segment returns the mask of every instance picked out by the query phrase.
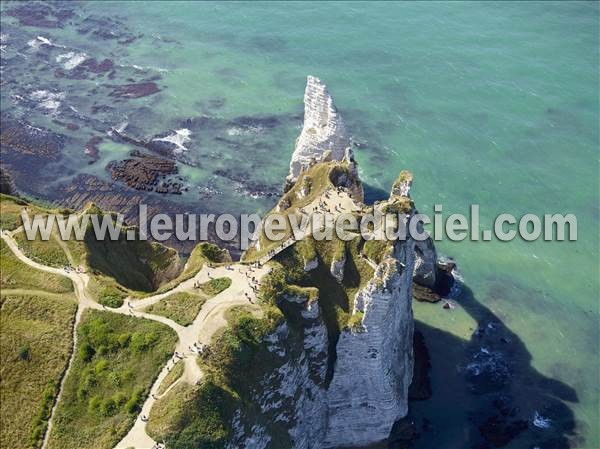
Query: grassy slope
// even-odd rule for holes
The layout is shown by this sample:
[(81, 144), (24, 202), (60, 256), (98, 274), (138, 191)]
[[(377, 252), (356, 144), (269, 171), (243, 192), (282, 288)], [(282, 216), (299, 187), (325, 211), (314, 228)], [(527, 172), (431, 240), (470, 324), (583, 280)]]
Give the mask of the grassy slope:
[(251, 400), (251, 389), (256, 378), (256, 370), (268, 369), (266, 357), (269, 353), (260, 342), (265, 335), (270, 334), (283, 317), (276, 308), (267, 308), (264, 318), (257, 318), (242, 309), (228, 314), (229, 327), (214, 338), (209, 354), (200, 362), (206, 375), (201, 385), (194, 387), (181, 382), (156, 403), (151, 414), (148, 429), (149, 434), (158, 440), (165, 440), (168, 447), (173, 449), (196, 448), (220, 448), (225, 446), (230, 434), (232, 417), (237, 407), (254, 407)]
[[(298, 210), (314, 201), (319, 196), (329, 188), (335, 187), (330, 178), (333, 174), (337, 174), (348, 170), (347, 164), (342, 162), (333, 161), (331, 162), (317, 164), (301, 174), (298, 180), (290, 190), (284, 194), (280, 202), (288, 202), (290, 207), (278, 213), (288, 216), (298, 213)], [(263, 233), (259, 236), (260, 248), (258, 252), (255, 247), (249, 248), (242, 256), (243, 261), (251, 261), (259, 259), (263, 256), (271, 249), (278, 247), (282, 241), (271, 241)], [(308, 185), (304, 180), (310, 178), (310, 190), (307, 195), (300, 199), (298, 195), (303, 186)], [(286, 219), (286, 227), (284, 241), (294, 233)], [(277, 210), (275, 209), (266, 214), (265, 218), (270, 214)], [(298, 217), (298, 223), (302, 222)]]
[(167, 375), (163, 380), (158, 390), (158, 395), (162, 394), (183, 375), (185, 367), (185, 362), (179, 361), (170, 371)]
[[(184, 274), (189, 278), (198, 272), (204, 261), (197, 263), (199, 258), (193, 255), (190, 259), (189, 267), (176, 281), (163, 280), (165, 272), (172, 276), (174, 270), (172, 264), (177, 263), (178, 255), (174, 249), (150, 241), (127, 241), (125, 237), (126, 229), (123, 230), (119, 241), (97, 240), (94, 236), (89, 224), (83, 241), (69, 240), (64, 242), (72, 257), (75, 265), (87, 266), (92, 276), (90, 292), (94, 298), (105, 305), (114, 306), (120, 305), (119, 300), (115, 300), (115, 296), (122, 298), (129, 295), (138, 297), (152, 294), (159, 287), (160, 291), (166, 291), (181, 281)], [(32, 241), (27, 240), (25, 235), (22, 231), (14, 236), (24, 253), (38, 262), (58, 267), (70, 263), (54, 238), (44, 242), (39, 239)], [(1, 213), (0, 224), (3, 229), (11, 230), (21, 225), (20, 210), (27, 207), (30, 215), (54, 213), (71, 214), (70, 210), (47, 209), (18, 198), (0, 194), (0, 209)], [(93, 205), (86, 207), (86, 213), (104, 213)], [(214, 255), (212, 251), (204, 249), (197, 254), (204, 252)], [(52, 237), (59, 237), (56, 228)]]
[(73, 291), (73, 287), (71, 281), (65, 277), (40, 271), (28, 266), (17, 259), (4, 241), (0, 239), (0, 289), (19, 289), (42, 290), (55, 293), (64, 293)]
[(146, 312), (163, 316), (172, 320), (183, 326), (187, 326), (191, 324), (198, 314), (201, 308), (206, 301), (228, 288), (231, 284), (231, 279), (225, 277), (213, 279), (203, 284), (201, 284), (199, 293), (178, 292), (168, 296), (157, 303), (150, 306), (146, 309)]
[(38, 293), (22, 294), (2, 293), (1, 300), (0, 322), (2, 331), (0, 335), (0, 370), (2, 381), (0, 391), (0, 419), (2, 423), (0, 434), (0, 448), (20, 448), (39, 447), (62, 375), (67, 363), (72, 343), (72, 325), (76, 310), (76, 302), (74, 296), (66, 294), (61, 295)]
[(62, 399), (57, 409), (48, 447), (54, 449), (110, 448), (124, 436), (132, 425), (140, 408), (161, 368), (171, 355), (176, 341), (176, 335), (171, 329), (159, 323), (122, 315), (99, 311), (87, 311), (78, 329), (78, 341), (76, 358), (66, 380)]
[(85, 243), (87, 251), (87, 264), (93, 272), (113, 277), (118, 283), (129, 289), (150, 292), (157, 288), (159, 282), (157, 278), (177, 257), (177, 252), (173, 249), (155, 243), (144, 241), (128, 241), (123, 231), (118, 241), (113, 241), (108, 239), (97, 240), (91, 231), (87, 231), (85, 237)]
[[(39, 271), (19, 261), (4, 241), (0, 241), (0, 287), (2, 291), (1, 328), (0, 341), (1, 375), (2, 381), (0, 385), (2, 425), (0, 435), (0, 447), (39, 447), (60, 379), (68, 361), (68, 355), (73, 342), (71, 329), (76, 310), (76, 304), (71, 281), (65, 277)], [(46, 262), (48, 257), (65, 258), (64, 253), (51, 242), (36, 241), (27, 247), (31, 255), (36, 255), (36, 259)], [(22, 205), (10, 197), (2, 196), (0, 200), (3, 227), (11, 214), (14, 224)]]
[(36, 236), (36, 239), (31, 241), (27, 239), (24, 231), (21, 231), (13, 236), (19, 247), (26, 256), (39, 263), (50, 266), (57, 267), (63, 267), (70, 262), (59, 244), (52, 235), (48, 241), (41, 240), (40, 235)]
[(226, 250), (222, 250), (216, 245), (206, 242), (200, 242), (193, 250), (189, 257), (183, 270), (178, 277), (160, 287), (155, 293), (160, 293), (168, 291), (172, 289), (182, 282), (191, 278), (197, 274), (201, 270), (205, 263), (223, 263), (230, 262), (231, 258), (229, 254)]
[(13, 230), (20, 226), (22, 223), (20, 212), (22, 208), (26, 203), (21, 201), (14, 197), (0, 193), (0, 227), (4, 230)]

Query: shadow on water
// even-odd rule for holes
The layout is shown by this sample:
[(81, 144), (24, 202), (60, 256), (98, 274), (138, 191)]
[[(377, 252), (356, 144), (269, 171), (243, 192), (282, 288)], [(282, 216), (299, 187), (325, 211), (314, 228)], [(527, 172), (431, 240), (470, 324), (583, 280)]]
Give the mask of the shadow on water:
[(376, 186), (367, 183), (363, 183), (364, 196), (364, 200), (365, 204), (370, 205), (376, 201), (385, 200), (389, 199), (390, 193)]
[[(565, 449), (583, 447), (583, 437), (576, 432), (574, 414), (568, 404), (578, 402), (576, 391), (562, 382), (542, 375), (532, 365), (532, 357), (522, 340), (504, 324), (492, 311), (477, 300), (470, 289), (463, 285), (463, 291), (456, 301), (478, 323), (468, 341), (419, 321), (415, 321), (415, 331), (423, 334), (431, 362), (430, 376), (433, 395), (426, 401), (411, 401), (410, 416), (414, 421), (419, 435), (410, 447), (414, 449), (489, 449), (499, 447), (526, 449)], [(390, 443), (389, 448), (400, 446)]]

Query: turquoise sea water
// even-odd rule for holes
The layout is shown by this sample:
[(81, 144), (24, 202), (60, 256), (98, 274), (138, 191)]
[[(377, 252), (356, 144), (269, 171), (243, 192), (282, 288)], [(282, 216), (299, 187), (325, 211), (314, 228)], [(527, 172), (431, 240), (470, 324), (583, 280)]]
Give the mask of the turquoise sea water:
[[(363, 144), (357, 153), (362, 178), (369, 186), (387, 191), (400, 169), (410, 169), (415, 177), (412, 195), (421, 212), (433, 212), (433, 204), (443, 204), (444, 213), (467, 213), (470, 204), (480, 204), (482, 225), (489, 227), (498, 214), (574, 213), (578, 220), (578, 242), (438, 242), (439, 251), (457, 258), (467, 288), (451, 313), (436, 305), (415, 304), (415, 312), (431, 350), (434, 399), (413, 405), (417, 418), (429, 417), (432, 428), (417, 441), (418, 448), (455, 449), (472, 447), (478, 442), (476, 415), (489, 404), (488, 396), (471, 392), (464, 378), (469, 359), (481, 346), (472, 331), (497, 320), (515, 348), (508, 364), (513, 377), (509, 395), (531, 420), (533, 409), (552, 417), (555, 432), (537, 428), (506, 446), (512, 448), (549, 447), (558, 427), (575, 426), (568, 434), (571, 447), (600, 449), (599, 418), (599, 175), (598, 94), (599, 4), (583, 2), (249, 3), (93, 2), (79, 5), (79, 14), (116, 17), (138, 38), (127, 45), (88, 38), (72, 30), (21, 28), (23, 40), (42, 34), (54, 42), (79, 49), (99, 59), (109, 57), (122, 66), (136, 66), (160, 76), (161, 93), (128, 102), (126, 113), (106, 117), (114, 125), (124, 118), (146, 137), (180, 127), (187, 119), (207, 115), (231, 124), (241, 117), (277, 117), (277, 126), (259, 126), (255, 133), (229, 125), (195, 130), (180, 171), (190, 185), (203, 185), (211, 177), (219, 194), (201, 201), (197, 195), (185, 195), (177, 201), (197, 211), (264, 212), (276, 197), (249, 198), (232, 189), (231, 182), (213, 178), (219, 167), (243, 173), (256, 183), (281, 186), (301, 121), (302, 97), (306, 75), (317, 75), (326, 82), (353, 135)], [(78, 171), (106, 177), (104, 165), (132, 149), (106, 140), (100, 146), (100, 161), (88, 167), (78, 147), (67, 149)], [(83, 84), (73, 81), (53, 80), (49, 74), (46, 84), (67, 92), (65, 104)], [(51, 127), (47, 113), (34, 120)], [(3, 110), (19, 109), (3, 99)], [(543, 408), (558, 401), (566, 408)], [(235, 140), (226, 144), (215, 136)]]

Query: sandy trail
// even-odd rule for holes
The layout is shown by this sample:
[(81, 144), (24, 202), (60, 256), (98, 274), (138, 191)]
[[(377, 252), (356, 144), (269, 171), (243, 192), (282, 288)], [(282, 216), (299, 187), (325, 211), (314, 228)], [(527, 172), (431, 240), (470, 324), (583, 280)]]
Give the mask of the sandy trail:
[[(132, 447), (143, 449), (155, 447), (157, 443), (146, 434), (146, 423), (141, 417), (148, 417), (153, 406), (159, 396), (158, 391), (162, 382), (175, 363), (185, 363), (184, 373), (179, 380), (194, 384), (201, 380), (202, 372), (196, 360), (197, 353), (190, 349), (196, 343), (209, 344), (213, 335), (220, 329), (227, 325), (225, 314), (229, 308), (240, 305), (252, 306), (260, 310), (254, 302), (250, 303), (245, 294), (255, 297), (252, 285), (257, 287), (260, 280), (267, 272), (268, 268), (254, 268), (240, 264), (231, 264), (229, 268), (221, 267), (212, 268), (205, 266), (192, 278), (183, 282), (170, 291), (135, 301), (129, 300), (119, 308), (105, 307), (93, 300), (87, 293), (88, 275), (44, 265), (32, 260), (21, 251), (10, 232), (3, 231), (1, 236), (15, 256), (22, 262), (36, 269), (69, 278), (73, 283), (78, 305), (73, 330), (73, 346), (67, 367), (62, 377), (58, 394), (53, 407), (44, 438), (42, 449), (46, 449), (52, 426), (54, 413), (62, 395), (65, 380), (73, 362), (77, 343), (77, 329), (84, 311), (89, 308), (154, 320), (169, 326), (177, 333), (178, 339), (173, 357), (163, 368), (152, 386), (150, 394), (143, 405), (134, 425), (122, 441), (117, 444), (116, 448), (127, 448)], [(232, 281), (231, 286), (206, 302), (191, 325), (184, 327), (165, 317), (146, 313), (141, 310), (176, 292), (194, 291), (194, 282), (203, 283), (217, 277), (229, 277)], [(60, 245), (70, 261), (72, 258), (66, 245)], [(257, 281), (250, 281), (253, 276)]]
[[(93, 300), (87, 293), (87, 286), (90, 280), (89, 275), (47, 266), (34, 261), (26, 256), (19, 248), (12, 235), (23, 228), (19, 228), (12, 232), (2, 231), (1, 237), (19, 260), (35, 269), (67, 277), (73, 282), (78, 304), (73, 330), (73, 346), (67, 367), (62, 377), (58, 394), (51, 412), (43, 442), (42, 449), (46, 449), (51, 431), (56, 408), (61, 398), (66, 377), (71, 368), (76, 352), (78, 326), (84, 311), (88, 309), (103, 310), (158, 321), (170, 327), (177, 333), (178, 339), (174, 355), (159, 373), (141, 410), (133, 426), (125, 437), (116, 445), (115, 449), (135, 448), (140, 449), (155, 449), (159, 445), (146, 433), (146, 422), (156, 401), (163, 396), (176, 384), (183, 381), (194, 385), (202, 379), (203, 374), (197, 362), (197, 353), (191, 349), (195, 343), (209, 344), (217, 331), (227, 326), (226, 313), (231, 307), (242, 305), (253, 307), (259, 312), (260, 307), (247, 299), (246, 294), (255, 299), (254, 287), (258, 287), (262, 278), (270, 269), (265, 266), (268, 261), (297, 241), (291, 238), (283, 242), (275, 249), (260, 259), (261, 268), (254, 268), (248, 265), (237, 263), (213, 268), (205, 266), (192, 278), (181, 283), (171, 290), (139, 300), (127, 299), (122, 307), (116, 308), (105, 307)], [(229, 277), (232, 281), (231, 286), (206, 302), (191, 325), (184, 327), (165, 317), (146, 313), (142, 310), (174, 293), (181, 292), (193, 292), (195, 282), (203, 283), (217, 277)], [(300, 210), (309, 215), (316, 206), (320, 212), (330, 212), (336, 214), (360, 210), (360, 206), (346, 192), (330, 189)], [(184, 374), (160, 396), (158, 392), (161, 384), (175, 363), (185, 363)], [(68, 259), (73, 264), (74, 260), (67, 246), (57, 238), (61, 247)], [(301, 238), (309, 234), (310, 229), (301, 234)]]

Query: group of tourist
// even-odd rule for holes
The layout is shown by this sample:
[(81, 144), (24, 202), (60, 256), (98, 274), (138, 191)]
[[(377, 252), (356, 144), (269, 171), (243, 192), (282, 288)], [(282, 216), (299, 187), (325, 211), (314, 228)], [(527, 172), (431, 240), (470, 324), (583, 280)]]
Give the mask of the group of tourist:
[(188, 349), (189, 349), (193, 352), (195, 352), (201, 355), (203, 354), (205, 349), (206, 349), (206, 345), (202, 343), (194, 342), (193, 345), (189, 346)]
[(63, 269), (66, 273), (70, 273), (71, 271), (75, 271), (75, 272), (80, 274), (85, 272), (84, 268), (80, 265), (79, 265), (75, 268), (73, 268), (73, 266), (69, 264), (68, 264), (64, 266)]

